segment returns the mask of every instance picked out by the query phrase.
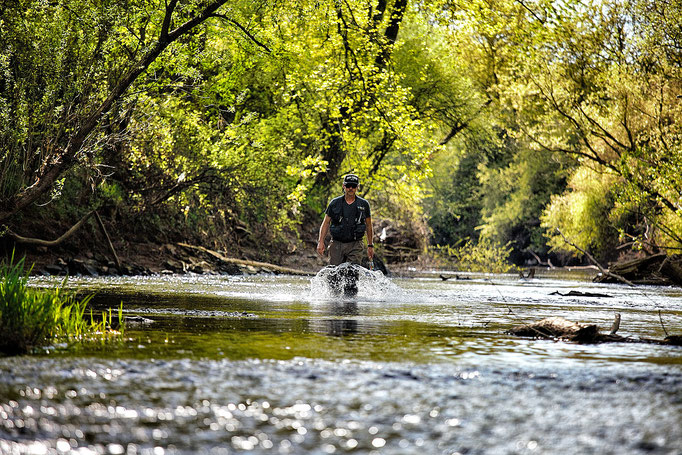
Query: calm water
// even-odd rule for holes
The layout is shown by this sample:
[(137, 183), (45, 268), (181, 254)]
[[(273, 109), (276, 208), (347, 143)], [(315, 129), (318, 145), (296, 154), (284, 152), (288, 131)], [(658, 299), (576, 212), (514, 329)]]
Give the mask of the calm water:
[[(331, 297), (320, 279), (282, 276), (227, 277), (199, 276), (70, 280), (70, 285), (95, 294), (94, 309), (123, 306), (125, 316), (141, 316), (152, 322), (128, 324), (124, 340), (67, 351), (59, 345), (40, 355), (0, 359), (0, 453), (104, 453), (119, 454), (204, 453), (551, 454), (682, 454), (682, 348), (645, 344), (582, 345), (516, 338), (503, 334), (511, 326), (552, 316), (597, 324), (607, 332), (616, 313), (623, 315), (619, 335), (653, 338), (682, 333), (682, 291), (670, 288), (597, 285), (580, 275), (541, 275), (529, 281), (506, 275), (465, 275), (466, 280), (442, 280), (435, 275), (417, 279), (389, 279), (367, 273), (361, 277), (360, 293), (354, 300)], [(550, 293), (573, 290), (609, 294), (609, 298), (564, 297)], [(54, 281), (35, 279), (35, 286), (51, 285)]]

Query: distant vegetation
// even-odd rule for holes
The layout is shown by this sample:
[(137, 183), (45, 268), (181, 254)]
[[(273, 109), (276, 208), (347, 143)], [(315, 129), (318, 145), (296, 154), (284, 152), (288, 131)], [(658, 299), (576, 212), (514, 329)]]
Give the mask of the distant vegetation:
[(682, 246), (682, 50), (682, 9), (678, 2), (553, 0), (426, 0), (344, 0), (251, 1), (197, 0), (150, 1), (30, 0), (3, 3), (0, 24), (0, 224), (22, 235), (54, 237), (95, 208), (118, 241), (190, 241), (225, 250), (251, 245), (266, 258), (276, 258), (285, 241), (307, 240), (329, 198), (340, 191), (339, 176), (351, 171), (362, 175), (362, 194), (373, 203), (373, 219), (402, 238), (419, 239), (417, 253), (427, 252), (427, 246), (508, 245), (512, 262), (553, 254), (555, 264), (581, 254), (562, 238), (604, 260), (629, 251), (678, 251)]
[[(15, 355), (28, 353), (39, 347), (64, 342), (70, 343), (88, 341), (102, 341), (121, 334), (110, 329), (113, 319), (111, 311), (95, 317), (92, 312), (86, 314), (86, 308), (90, 298), (77, 299), (74, 292), (66, 291), (61, 287), (46, 289), (33, 288), (28, 285), (28, 271), (24, 269), (24, 259), (17, 262), (3, 263), (0, 267), (0, 347), (0, 353)], [(120, 326), (123, 321), (120, 308), (118, 316)]]

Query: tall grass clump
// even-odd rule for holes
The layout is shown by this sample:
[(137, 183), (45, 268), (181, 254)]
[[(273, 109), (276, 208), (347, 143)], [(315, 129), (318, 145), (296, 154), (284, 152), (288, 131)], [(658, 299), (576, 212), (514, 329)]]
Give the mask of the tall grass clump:
[[(28, 287), (29, 270), (25, 271), (23, 258), (15, 264), (13, 254), (9, 264), (3, 262), (0, 266), (0, 352), (11, 355), (27, 353), (38, 347), (62, 340), (71, 341), (80, 341), (96, 335), (107, 336), (115, 332), (106, 332), (112, 321), (111, 311), (103, 314), (101, 320), (96, 321), (91, 312), (89, 319), (85, 317), (85, 309), (92, 296), (78, 300), (74, 291), (66, 291), (62, 288), (66, 282), (66, 278), (60, 286), (50, 289), (39, 289)], [(119, 323), (122, 322), (122, 307), (119, 313)]]

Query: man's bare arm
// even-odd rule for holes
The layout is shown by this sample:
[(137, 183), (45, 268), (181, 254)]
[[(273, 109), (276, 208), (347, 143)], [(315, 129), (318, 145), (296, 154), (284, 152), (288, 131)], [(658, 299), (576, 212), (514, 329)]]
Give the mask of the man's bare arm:
[(324, 255), (325, 247), (324, 241), (329, 231), (331, 220), (330, 216), (325, 214), (325, 217), (320, 228), (319, 233), (318, 241), (316, 251), (322, 256)]

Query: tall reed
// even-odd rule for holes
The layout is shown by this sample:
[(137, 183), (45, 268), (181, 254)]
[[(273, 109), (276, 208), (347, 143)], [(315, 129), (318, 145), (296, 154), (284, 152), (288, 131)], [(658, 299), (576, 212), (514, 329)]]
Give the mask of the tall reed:
[[(35, 348), (63, 339), (74, 341), (87, 339), (94, 335), (105, 336), (113, 332), (107, 328), (112, 324), (112, 315), (104, 313), (98, 322), (91, 312), (89, 322), (85, 316), (85, 309), (92, 296), (77, 300), (75, 292), (63, 290), (67, 279), (53, 289), (39, 289), (28, 287), (28, 278), (31, 269), (25, 270), (23, 258), (15, 263), (13, 254), (10, 262), (0, 265), (0, 352), (11, 355), (29, 353)], [(122, 327), (122, 307), (119, 311), (119, 321)]]

